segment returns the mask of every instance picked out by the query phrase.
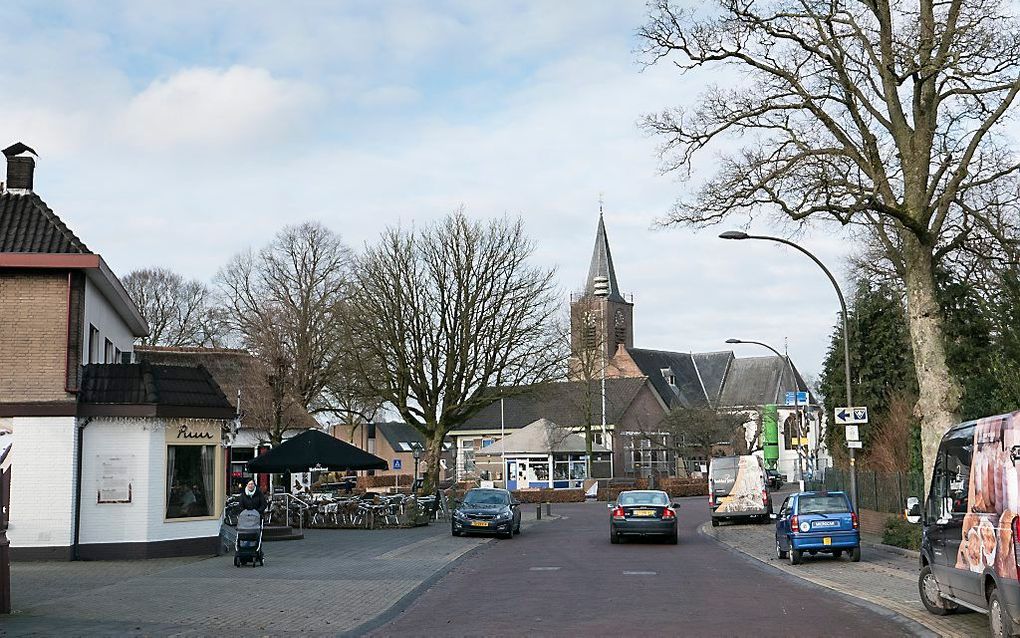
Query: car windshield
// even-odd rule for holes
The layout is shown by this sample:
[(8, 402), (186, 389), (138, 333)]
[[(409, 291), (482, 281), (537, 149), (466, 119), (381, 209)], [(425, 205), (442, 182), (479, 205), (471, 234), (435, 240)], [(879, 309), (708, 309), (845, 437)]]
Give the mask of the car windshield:
[(509, 504), (509, 496), (506, 492), (493, 490), (493, 491), (486, 490), (484, 491), (478, 490), (468, 491), (464, 499), (464, 503), (468, 505), (505, 505)]
[(841, 495), (831, 495), (819, 496), (803, 496), (799, 499), (798, 514), (819, 514), (846, 513), (850, 511), (845, 497)]
[(620, 494), (618, 500), (618, 504), (622, 506), (627, 505), (668, 505), (668, 498), (665, 493), (656, 491), (649, 491), (645, 492), (637, 491), (635, 492), (625, 492)]

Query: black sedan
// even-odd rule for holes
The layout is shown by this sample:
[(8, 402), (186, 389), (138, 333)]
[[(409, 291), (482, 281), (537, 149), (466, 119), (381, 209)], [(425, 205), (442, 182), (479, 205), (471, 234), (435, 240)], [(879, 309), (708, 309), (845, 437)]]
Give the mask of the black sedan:
[(453, 535), (458, 536), (468, 533), (478, 533), (495, 534), (501, 538), (509, 538), (520, 533), (521, 515), (519, 504), (506, 489), (481, 488), (469, 490), (462, 501), (458, 502), (453, 514), (451, 526)]
[(616, 502), (608, 504), (611, 511), (610, 522), (610, 541), (614, 544), (619, 543), (623, 536), (658, 536), (675, 545), (678, 541), (677, 511), (679, 504), (671, 503), (668, 495), (664, 491), (650, 490), (621, 491)]

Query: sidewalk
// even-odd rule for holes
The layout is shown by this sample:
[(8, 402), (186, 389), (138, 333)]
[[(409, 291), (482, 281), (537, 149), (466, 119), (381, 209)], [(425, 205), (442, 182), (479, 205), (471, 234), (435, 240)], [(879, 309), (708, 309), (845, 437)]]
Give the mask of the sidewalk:
[(700, 528), (700, 532), (770, 566), (811, 582), (888, 609), (911, 619), (943, 636), (963, 638), (978, 635), (987, 635), (989, 631), (986, 616), (975, 613), (963, 613), (942, 617), (929, 614), (920, 601), (917, 586), (918, 564), (917, 559), (866, 541), (862, 544), (862, 559), (860, 563), (851, 563), (845, 558), (836, 561), (830, 556), (806, 556), (803, 564), (796, 566), (775, 556), (774, 525), (741, 525), (725, 524), (715, 527), (705, 524)]
[[(292, 634), (335, 635), (351, 631), (385, 613), (401, 599), (443, 574), (457, 559), (493, 539), (486, 537), (452, 537), (447, 522), (438, 522), (422, 528), (374, 530), (305, 530), (305, 540), (265, 544), (266, 567), (234, 568), (232, 556), (134, 561), (58, 562), (16, 562), (12, 566), (13, 615), (0, 618), (0, 636), (52, 635), (73, 636), (117, 635), (176, 636), (207, 635), (239, 636)], [(536, 524), (533, 511), (524, 511), (524, 529)]]

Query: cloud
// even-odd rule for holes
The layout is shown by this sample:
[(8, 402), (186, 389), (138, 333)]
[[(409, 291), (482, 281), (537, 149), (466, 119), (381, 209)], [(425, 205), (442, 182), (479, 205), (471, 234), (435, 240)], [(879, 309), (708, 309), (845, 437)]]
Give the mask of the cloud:
[(265, 69), (242, 66), (233, 66), (227, 69), (205, 68), (192, 68), (179, 71), (166, 78), (154, 81), (127, 104), (123, 115), (122, 134), (131, 145), (151, 151), (187, 146), (203, 148), (279, 138), (292, 130), (300, 118), (315, 102), (315, 91), (299, 82), (275, 78)]

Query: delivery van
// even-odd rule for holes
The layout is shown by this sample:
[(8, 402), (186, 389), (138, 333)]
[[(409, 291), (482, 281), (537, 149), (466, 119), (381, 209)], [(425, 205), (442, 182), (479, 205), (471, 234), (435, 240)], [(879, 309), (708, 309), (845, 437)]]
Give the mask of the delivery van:
[(1011, 636), (1020, 631), (1020, 530), (1020, 486), (1017, 463), (1020, 459), (1020, 411), (963, 423), (952, 428), (943, 436), (934, 463), (929, 492), (923, 503), (915, 496), (907, 500), (907, 521), (923, 524), (919, 579), (920, 598), (929, 612), (938, 615), (950, 614), (962, 607), (988, 614), (992, 636)]
[(765, 470), (760, 458), (753, 455), (714, 457), (709, 465), (709, 502), (712, 525), (717, 526), (721, 520), (754, 518), (763, 521), (768, 521), (772, 512), (771, 502)]

